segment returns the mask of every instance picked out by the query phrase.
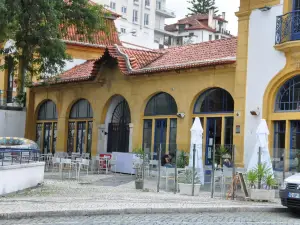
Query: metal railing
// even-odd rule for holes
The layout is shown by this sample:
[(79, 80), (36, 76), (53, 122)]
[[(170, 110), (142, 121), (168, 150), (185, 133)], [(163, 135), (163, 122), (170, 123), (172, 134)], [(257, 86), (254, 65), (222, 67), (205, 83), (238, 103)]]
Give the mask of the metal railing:
[(283, 15), (277, 16), (276, 21), (276, 29), (275, 40), (275, 44), (279, 44), (290, 41), (300, 40), (300, 10), (295, 10), (295, 11), (287, 13)]
[(6, 166), (20, 164), (26, 164), (34, 162), (38, 162), (40, 158), (40, 150), (22, 149), (4, 148), (0, 148), (0, 166)]
[(156, 10), (162, 13), (170, 15), (175, 17), (176, 15), (175, 16), (175, 11), (173, 11), (169, 9), (162, 7), (161, 8), (158, 4), (156, 7)]

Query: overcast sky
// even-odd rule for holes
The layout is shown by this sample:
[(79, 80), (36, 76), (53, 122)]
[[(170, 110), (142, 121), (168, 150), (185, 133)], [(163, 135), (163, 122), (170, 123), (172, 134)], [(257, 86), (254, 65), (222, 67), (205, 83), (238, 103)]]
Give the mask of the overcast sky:
[[(232, 34), (236, 35), (237, 33), (237, 17), (235, 16), (235, 12), (237, 12), (239, 7), (239, 4), (240, 0), (216, 0), (216, 5), (219, 9), (219, 13), (224, 12), (226, 12), (226, 19), (228, 22), (228, 28), (231, 32)], [(179, 19), (183, 18), (188, 14), (188, 10), (187, 9), (188, 5), (187, 0), (166, 0), (167, 2), (167, 8), (171, 10), (175, 10), (177, 18), (175, 19), (167, 19), (166, 22), (168, 24), (175, 22)]]

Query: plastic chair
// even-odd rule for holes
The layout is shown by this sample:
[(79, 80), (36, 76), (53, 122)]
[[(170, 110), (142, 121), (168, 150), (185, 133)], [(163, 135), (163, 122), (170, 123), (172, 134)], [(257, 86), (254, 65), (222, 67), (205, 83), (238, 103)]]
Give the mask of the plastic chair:
[(78, 163), (78, 175), (77, 177), (79, 181), (80, 177), (80, 171), (82, 170), (86, 170), (87, 176), (88, 174), (90, 164), (90, 160), (88, 159), (82, 159), (81, 162)]

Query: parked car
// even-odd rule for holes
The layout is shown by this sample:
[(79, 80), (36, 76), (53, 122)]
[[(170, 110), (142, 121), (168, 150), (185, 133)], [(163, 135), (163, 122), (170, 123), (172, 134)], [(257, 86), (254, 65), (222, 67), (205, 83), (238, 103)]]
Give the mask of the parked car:
[(300, 173), (298, 173), (289, 177), (284, 180), (284, 183), (280, 191), (280, 196), (282, 205), (285, 206), (294, 211), (296, 211), (300, 212)]

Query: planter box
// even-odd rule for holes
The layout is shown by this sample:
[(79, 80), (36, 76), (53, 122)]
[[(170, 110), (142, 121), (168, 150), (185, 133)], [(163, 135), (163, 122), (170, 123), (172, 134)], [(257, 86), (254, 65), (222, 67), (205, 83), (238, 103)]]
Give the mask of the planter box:
[[(192, 184), (189, 184), (179, 183), (180, 194), (183, 195), (187, 195), (192, 196)], [(194, 195), (197, 196), (199, 195), (200, 191), (200, 184), (195, 184), (194, 187)]]
[(142, 190), (144, 186), (144, 184), (143, 180), (136, 180), (135, 182), (135, 186), (137, 190)]
[(274, 201), (275, 199), (275, 190), (256, 189), (250, 189), (249, 196), (251, 200), (269, 201)]

